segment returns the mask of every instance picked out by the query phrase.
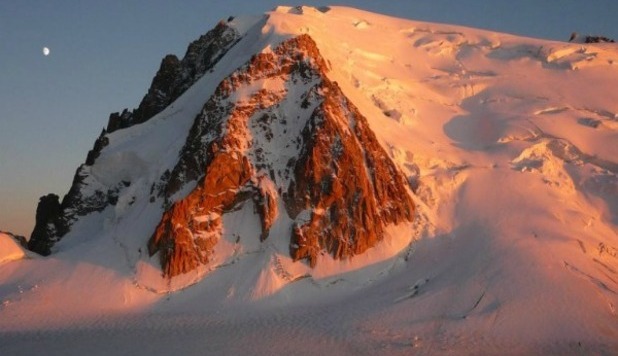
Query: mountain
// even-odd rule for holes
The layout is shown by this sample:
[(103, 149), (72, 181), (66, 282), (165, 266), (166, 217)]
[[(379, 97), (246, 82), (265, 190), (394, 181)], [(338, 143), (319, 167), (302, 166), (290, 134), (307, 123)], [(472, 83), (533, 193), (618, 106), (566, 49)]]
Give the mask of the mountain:
[[(310, 36), (302, 35), (281, 43), (271, 51), (253, 56), (249, 63), (237, 70), (221, 82), (194, 123), (176, 164), (159, 196), (164, 196), (164, 205), (169, 205), (149, 242), (149, 254), (159, 253), (165, 276), (171, 276), (192, 271), (200, 264), (206, 264), (224, 230), (231, 230), (222, 221), (226, 213), (241, 209), (247, 199), (251, 199), (259, 216), (261, 229), (253, 234), (264, 242), (276, 224), (284, 224), (279, 231), (290, 230), (290, 254), (294, 261), (307, 258), (313, 268), (321, 252), (327, 252), (337, 259), (345, 259), (364, 252), (383, 238), (385, 228), (390, 224), (412, 220), (414, 207), (403, 176), (377, 141), (366, 120), (333, 82), (326, 77), (326, 64)], [(173, 196), (197, 179), (198, 183), (188, 195), (178, 201)]]
[[(277, 228), (275, 240), (286, 240), (279, 251), (295, 260), (307, 259), (314, 268), (320, 255), (327, 253), (336, 259), (347, 259), (364, 252), (382, 240), (389, 225), (413, 221), (414, 206), (406, 179), (378, 142), (365, 118), (327, 75), (327, 65), (310, 36), (303, 35), (285, 40), (269, 50), (252, 55), (248, 62), (225, 77), (195, 117), (181, 150), (167, 154), (178, 154), (171, 166), (143, 162), (144, 151), (120, 148), (110, 163), (105, 161), (116, 148), (113, 142), (114, 133), (143, 123), (168, 105), (214, 66), (242, 35), (230, 24), (222, 23), (190, 45), (182, 62), (167, 55), (138, 109), (111, 114), (109, 123), (76, 173), (72, 187), (61, 203), (56, 195), (42, 196), (37, 212), (37, 223), (29, 243), (31, 249), (45, 255), (50, 254), (55, 244), (67, 235), (75, 235), (72, 227), (86, 221), (91, 227), (101, 223), (93, 216), (115, 208), (114, 219), (123, 219), (128, 210), (149, 209), (162, 211), (159, 223), (151, 227), (147, 247), (150, 257), (157, 255), (164, 277), (173, 277), (212, 266), (211, 259), (225, 259), (225, 253), (214, 251), (224, 234), (237, 236), (237, 240), (253, 239), (263, 241), (269, 237), (271, 228)], [(246, 207), (253, 209), (259, 217), (261, 229), (236, 234), (223, 220), (227, 215)], [(143, 171), (161, 170), (168, 167), (160, 176), (147, 177)], [(127, 200), (125, 210), (117, 211), (122, 199)], [(138, 181), (142, 188), (130, 189)]]
[[(1, 341), (26, 353), (44, 345), (52, 354), (68, 343), (103, 354), (115, 347), (135, 353), (166, 354), (171, 337), (179, 351), (189, 354), (247, 352), (258, 353), (431, 353), (611, 353), (618, 345), (618, 161), (618, 96), (610, 89), (618, 85), (618, 47), (611, 43), (578, 44), (547, 41), (454, 26), (408, 21), (341, 7), (279, 7), (263, 16), (230, 18), (191, 44), (182, 60), (168, 54), (138, 108), (112, 114), (64, 199), (52, 194), (41, 197), (29, 249), (50, 257), (15, 261), (0, 265)], [(199, 340), (210, 340), (206, 350)], [(114, 335), (114, 342), (99, 335)]]

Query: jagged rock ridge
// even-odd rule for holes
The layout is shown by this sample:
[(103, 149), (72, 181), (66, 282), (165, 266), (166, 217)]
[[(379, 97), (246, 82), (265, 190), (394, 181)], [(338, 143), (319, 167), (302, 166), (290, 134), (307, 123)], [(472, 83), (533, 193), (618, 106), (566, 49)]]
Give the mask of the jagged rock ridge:
[(327, 66), (312, 39), (306, 34), (284, 42), (274, 49), (255, 55), (250, 62), (223, 81), (195, 121), (179, 160), (161, 193), (169, 203), (184, 186), (196, 180), (198, 185), (185, 197), (173, 203), (163, 216), (149, 242), (150, 255), (160, 252), (160, 260), (165, 275), (173, 276), (191, 271), (201, 264), (206, 264), (222, 232), (222, 215), (235, 209), (249, 199), (253, 200), (261, 218), (262, 232), (256, 232), (256, 238), (268, 239), (270, 227), (282, 212), (277, 210), (280, 205), (294, 222), (290, 228), (290, 253), (294, 260), (307, 259), (313, 267), (320, 253), (326, 252), (341, 260), (363, 252), (382, 240), (386, 225), (412, 220), (414, 208), (403, 177), (381, 147), (365, 119), (343, 94), (336, 83), (326, 78)]
[(216, 27), (189, 45), (184, 57), (181, 61), (174, 55), (168, 55), (164, 58), (147, 94), (145, 95), (137, 109), (130, 111), (126, 109), (121, 113), (111, 113), (107, 127), (103, 130), (95, 142), (93, 149), (88, 152), (86, 160), (76, 171), (71, 187), (58, 206), (53, 206), (49, 196), (42, 197), (38, 207), (36, 223), (29, 244), (30, 250), (47, 256), (51, 251), (51, 247), (66, 234), (77, 217), (103, 210), (106, 206), (115, 204), (120, 189), (131, 182), (126, 182), (110, 188), (102, 187), (95, 189), (93, 194), (84, 194), (89, 183), (89, 167), (93, 165), (103, 149), (109, 144), (108, 134), (147, 121), (169, 105), (217, 64), (220, 59), (241, 39), (241, 34), (222, 20)]
[(240, 38), (240, 34), (221, 20), (216, 27), (189, 45), (186, 53), (181, 61), (177, 56), (170, 54), (164, 57), (148, 91), (137, 108), (130, 112), (126, 109), (121, 113), (114, 113), (110, 115), (107, 131), (110, 132), (144, 122), (160, 112), (174, 101), (218, 62), (228, 50), (236, 44)]

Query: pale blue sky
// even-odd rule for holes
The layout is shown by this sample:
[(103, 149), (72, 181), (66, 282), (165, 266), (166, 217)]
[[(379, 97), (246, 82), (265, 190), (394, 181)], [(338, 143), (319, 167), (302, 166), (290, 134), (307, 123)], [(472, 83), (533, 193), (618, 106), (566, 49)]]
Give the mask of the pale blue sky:
[[(121, 1), (61, 0), (5, 0), (0, 2), (0, 229), (28, 236), (33, 228), (36, 205), (41, 194), (54, 193), (63, 196), (68, 190), (76, 167), (85, 160), (86, 154), (106, 122), (110, 112), (136, 107), (149, 85), (163, 56), (168, 53), (183, 55), (188, 44), (214, 26), (218, 20), (233, 15), (261, 13), (283, 3), (290, 5), (325, 5), (325, 1), (269, 1), (227, 0), (200, 1), (130, 0)], [(392, 1), (349, 0), (336, 3), (411, 19), (458, 24), (535, 37), (566, 40), (572, 31), (597, 34), (618, 38), (618, 1), (614, 0), (422, 0)], [(52, 50), (47, 58), (41, 53), (45, 45)]]

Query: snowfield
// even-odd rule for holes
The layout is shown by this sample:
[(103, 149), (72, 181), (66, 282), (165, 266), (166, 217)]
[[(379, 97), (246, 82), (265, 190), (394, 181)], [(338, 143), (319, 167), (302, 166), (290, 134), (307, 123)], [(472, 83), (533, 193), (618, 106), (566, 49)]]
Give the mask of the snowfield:
[[(576, 44), (533, 39), (468, 28), (404, 20), (342, 7), (279, 7), (263, 17), (237, 18), (232, 23), (244, 36), (211, 71), (160, 114), (145, 123), (111, 133), (110, 142), (89, 172), (92, 188), (112, 186), (123, 180), (131, 181), (114, 206), (80, 219), (47, 258), (30, 258), (10, 237), (0, 234), (0, 354), (94, 355), (125, 354), (346, 354), (614, 354), (618, 352), (618, 96), (618, 45), (614, 44)], [(170, 280), (162, 279), (157, 256), (148, 257), (146, 244), (163, 212), (158, 205), (147, 202), (152, 183), (175, 164), (194, 118), (222, 80), (258, 52), (269, 50), (282, 41), (300, 34), (311, 35), (330, 68), (328, 75), (360, 110), (395, 163), (405, 173), (415, 194), (417, 216), (414, 223), (390, 228), (387, 239), (364, 255), (340, 262), (323, 255), (314, 271), (304, 262), (292, 262), (284, 238), (261, 241), (240, 238), (261, 229), (251, 202), (225, 218), (233, 228), (217, 246), (216, 260), (204, 269)], [(275, 138), (272, 150), (284, 150)]]

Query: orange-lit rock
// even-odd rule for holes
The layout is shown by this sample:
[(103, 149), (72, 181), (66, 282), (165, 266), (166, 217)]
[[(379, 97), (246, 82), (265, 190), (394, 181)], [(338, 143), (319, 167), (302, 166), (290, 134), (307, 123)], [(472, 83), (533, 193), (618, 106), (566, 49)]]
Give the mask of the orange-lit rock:
[(304, 210), (310, 210), (310, 221), (298, 224), (293, 230), (290, 253), (295, 260), (307, 258), (314, 267), (318, 253), (324, 250), (341, 259), (362, 253), (383, 238), (385, 225), (413, 220), (414, 205), (408, 193), (404, 178), (379, 144), (364, 118), (353, 105), (349, 103), (335, 83), (324, 79), (323, 90), (328, 93), (312, 117), (313, 122), (303, 132), (307, 144), (301, 154), (295, 168), (295, 184), (291, 185), (287, 195), (287, 206), (292, 218)]
[[(151, 256), (159, 251), (163, 274), (169, 277), (188, 272), (207, 263), (224, 228), (221, 216), (252, 198), (261, 222), (261, 232), (254, 237), (263, 241), (269, 238), (270, 229), (282, 213), (277, 206), (283, 205), (287, 214), (294, 222), (290, 236), (279, 236), (290, 240), (290, 253), (294, 260), (306, 259), (314, 267), (319, 253), (328, 253), (340, 260), (362, 253), (383, 239), (386, 225), (413, 220), (414, 208), (404, 178), (377, 141), (366, 120), (344, 95), (336, 83), (326, 77), (327, 67), (312, 39), (306, 34), (284, 42), (271, 51), (253, 56), (250, 62), (222, 81), (195, 121), (177, 164), (160, 193), (170, 203), (148, 244)], [(286, 143), (296, 149), (285, 165), (278, 164), (281, 153), (269, 147), (270, 140)], [(178, 200), (174, 197), (194, 180), (198, 185), (186, 196)], [(288, 91), (292, 87), (304, 89), (300, 96), (292, 98)], [(280, 111), (280, 105), (289, 105), (292, 100), (295, 104), (292, 112)], [(296, 133), (290, 128), (295, 125), (301, 129)], [(303, 119), (297, 111), (307, 111)], [(255, 89), (251, 89), (256, 82), (262, 83)]]
[[(161, 263), (165, 275), (172, 276), (193, 270), (200, 264), (206, 264), (220, 235), (220, 216), (234, 206), (240, 188), (246, 184), (250, 177), (251, 168), (246, 158), (224, 152), (220, 152), (214, 157), (198, 187), (185, 198), (175, 203), (164, 215), (149, 243), (149, 251), (152, 255), (159, 250)], [(214, 221), (208, 219), (205, 223), (195, 219), (201, 216), (215, 216)]]

